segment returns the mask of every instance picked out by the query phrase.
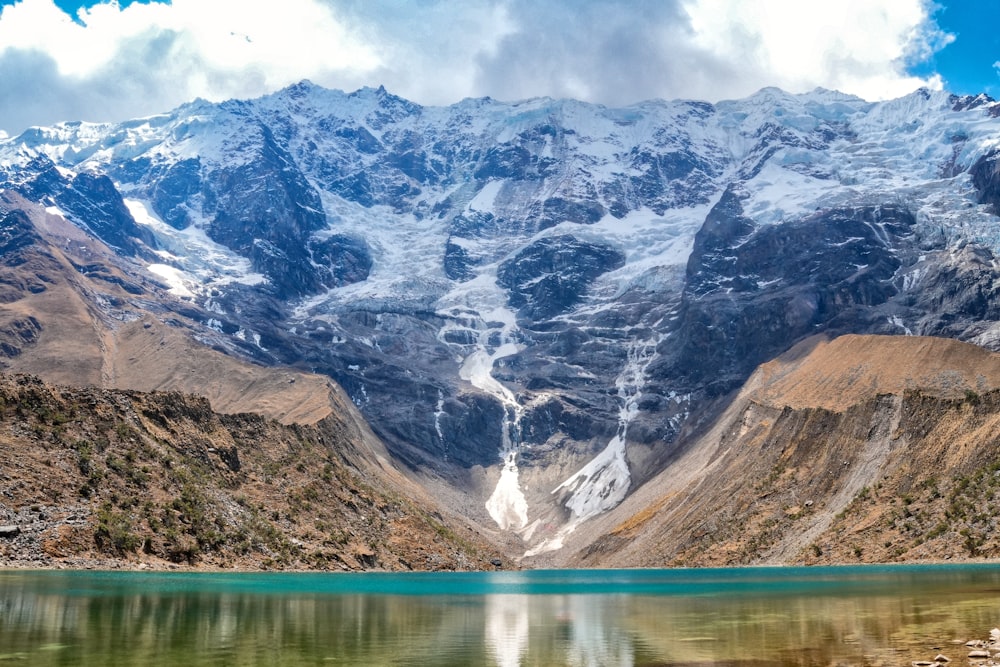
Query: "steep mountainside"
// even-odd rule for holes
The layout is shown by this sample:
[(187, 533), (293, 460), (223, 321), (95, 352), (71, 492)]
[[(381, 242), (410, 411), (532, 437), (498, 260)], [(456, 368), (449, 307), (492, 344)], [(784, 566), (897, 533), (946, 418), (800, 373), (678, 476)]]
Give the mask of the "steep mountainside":
[[(340, 388), (325, 377), (286, 368), (268, 368), (239, 359), (229, 337), (198, 325), (207, 312), (166, 295), (165, 287), (143, 276), (142, 267), (122, 258), (68, 222), (9, 192), (0, 195), (0, 363), (7, 372), (36, 373), (68, 386), (54, 388), (28, 376), (2, 380), (0, 444), (0, 524), (17, 526), (21, 533), (11, 542), (0, 539), (0, 561), (9, 564), (146, 562), (154, 566), (178, 562), (225, 567), (410, 568), (482, 568), (496, 557), (456, 518), (393, 467), (390, 455)], [(120, 393), (98, 387), (166, 392), (170, 394)]]
[(277, 371), (226, 354), (226, 336), (213, 336), (198, 323), (207, 312), (169, 297), (160, 283), (144, 278), (141, 267), (118, 258), (102, 243), (89, 237), (61, 217), (51, 215), (10, 192), (0, 194), (0, 234), (5, 242), (0, 255), (0, 298), (4, 306), (0, 316), (0, 365), (9, 372), (38, 374), (58, 383), (144, 390), (177, 390), (209, 397), (215, 410), (226, 413), (255, 412), (289, 423), (314, 423), (336, 412), (346, 419), (363, 423), (342, 391), (326, 377), (289, 369)]
[(491, 568), (496, 557), (482, 539), (459, 522), (443, 518), (430, 500), (404, 496), (387, 471), (377, 474), (360, 469), (343, 454), (353, 449), (355, 433), (332, 415), (312, 425), (287, 426), (254, 414), (221, 415), (212, 411), (207, 400), (172, 392), (147, 393), (49, 386), (30, 376), (0, 376), (0, 525), (0, 562), (7, 566), (139, 566), (161, 568), (177, 564), (214, 567), (421, 570)]
[(1000, 356), (975, 346), (946, 339), (849, 335), (832, 340), (808, 339), (775, 361), (762, 365), (719, 420), (661, 474), (593, 526), (590, 544), (572, 543), (580, 548), (567, 562), (589, 566), (708, 565), (873, 562), (961, 559), (1000, 556), (996, 530), (1000, 519), (993, 497), (1000, 487)]
[[(167, 332), (182, 328), (209, 347), (265, 365), (295, 366), (336, 380), (395, 456), (480, 525), (501, 531), (526, 553), (557, 549), (578, 527), (612, 509), (681, 455), (756, 368), (810, 335), (851, 333), (946, 336), (994, 348), (1000, 345), (1000, 224), (1000, 105), (985, 96), (963, 98), (925, 90), (877, 104), (822, 89), (798, 96), (767, 88), (744, 100), (717, 103), (651, 101), (618, 110), (566, 100), (466, 100), (448, 107), (422, 107), (378, 88), (343, 94), (304, 82), (263, 98), (212, 104), (199, 100), (159, 116), (106, 126), (76, 122), (32, 130), (0, 142), (0, 188), (6, 189), (5, 239), (18, 256), (29, 257), (34, 240), (20, 234), (24, 215), (51, 233), (52, 247), (25, 279), (17, 270), (7, 284), (10, 314), (1, 332), (10, 366), (65, 380), (206, 392), (216, 371), (197, 360), (164, 373), (157, 362), (139, 363)], [(58, 284), (44, 282), (52, 262), (60, 263), (87, 298), (65, 297)], [(113, 250), (90, 262), (79, 252), (96, 237)], [(31, 319), (41, 299), (64, 315), (43, 323)]]

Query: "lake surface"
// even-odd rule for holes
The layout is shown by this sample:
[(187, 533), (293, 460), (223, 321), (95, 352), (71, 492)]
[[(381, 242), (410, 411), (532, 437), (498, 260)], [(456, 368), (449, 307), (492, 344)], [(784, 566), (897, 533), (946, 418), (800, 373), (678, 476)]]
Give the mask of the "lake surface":
[(905, 665), (944, 653), (956, 664), (967, 664), (965, 640), (986, 637), (1000, 622), (1000, 565), (673, 570), (555, 571), (394, 574), (274, 574), (0, 571), (0, 665), (198, 666), (205, 665), (471, 665), (507, 666), (727, 665)]

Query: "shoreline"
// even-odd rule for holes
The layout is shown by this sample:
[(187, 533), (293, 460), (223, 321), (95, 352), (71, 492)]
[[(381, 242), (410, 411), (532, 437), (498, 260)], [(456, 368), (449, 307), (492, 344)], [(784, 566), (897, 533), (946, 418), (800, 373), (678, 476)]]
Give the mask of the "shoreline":
[(262, 567), (258, 568), (236, 565), (228, 567), (215, 564), (189, 565), (143, 561), (137, 563), (108, 559), (92, 559), (80, 558), (57, 563), (41, 563), (26, 561), (0, 562), (0, 573), (39, 571), (73, 571), (138, 573), (147, 572), (153, 573), (172, 572), (197, 574), (201, 573), (292, 574), (403, 574), (533, 572), (680, 572), (703, 573), (730, 571), (755, 571), (768, 572), (785, 571), (801, 573), (852, 570), (904, 570), (967, 568), (1000, 569), (1000, 559), (986, 559), (919, 561), (873, 563), (844, 563), (804, 564), (800, 563), (735, 565), (720, 567), (683, 566), (602, 568), (530, 568), (508, 569), (396, 569), (339, 569)]

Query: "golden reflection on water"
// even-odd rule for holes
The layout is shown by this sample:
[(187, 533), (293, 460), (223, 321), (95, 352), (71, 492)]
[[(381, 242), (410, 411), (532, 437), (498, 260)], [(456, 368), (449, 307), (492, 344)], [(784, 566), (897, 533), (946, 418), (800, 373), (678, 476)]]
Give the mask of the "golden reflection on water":
[(60, 588), (40, 574), (0, 573), (0, 664), (129, 666), (134, 665), (359, 665), (619, 666), (710, 665), (743, 666), (908, 665), (914, 660), (931, 660), (939, 652), (964, 665), (967, 648), (954, 643), (984, 637), (1000, 622), (1000, 596), (977, 580), (907, 580), (903, 586), (844, 591), (839, 589), (727, 593), (724, 587), (690, 594), (648, 595), (631, 590), (627, 593), (463, 593), (458, 589), (426, 595), (360, 594), (349, 593), (162, 590), (132, 585), (123, 589)]

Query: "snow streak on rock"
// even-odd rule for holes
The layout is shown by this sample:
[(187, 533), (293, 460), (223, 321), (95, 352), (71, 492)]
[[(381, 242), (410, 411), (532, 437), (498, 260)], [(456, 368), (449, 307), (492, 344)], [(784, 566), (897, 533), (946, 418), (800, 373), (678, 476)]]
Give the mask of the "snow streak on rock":
[(579, 471), (554, 489), (552, 493), (569, 492), (569, 496), (563, 503), (572, 513), (570, 521), (556, 535), (528, 552), (529, 556), (561, 548), (564, 539), (583, 522), (615, 507), (624, 500), (631, 485), (631, 476), (626, 455), (628, 427), (638, 413), (646, 371), (655, 358), (658, 340), (635, 341), (629, 349), (626, 364), (616, 381), (617, 392), (620, 403), (618, 431), (604, 450)]
[[(486, 503), (487, 511), (502, 530), (520, 530), (528, 524), (527, 502), (520, 487), (518, 478), (517, 457), (520, 444), (520, 421), (522, 409), (513, 393), (491, 375), (494, 363), (503, 358), (517, 353), (520, 349), (517, 343), (513, 342), (515, 326), (513, 312), (498, 306), (487, 321), (499, 321), (502, 325), (501, 331), (487, 329), (481, 332), (476, 350), (465, 359), (460, 370), (460, 377), (479, 389), (497, 398), (504, 407), (504, 416), (501, 426), (502, 447), (499, 454), (503, 464), (500, 478), (494, 491)], [(492, 339), (499, 339), (500, 344), (494, 347), (489, 344)]]

